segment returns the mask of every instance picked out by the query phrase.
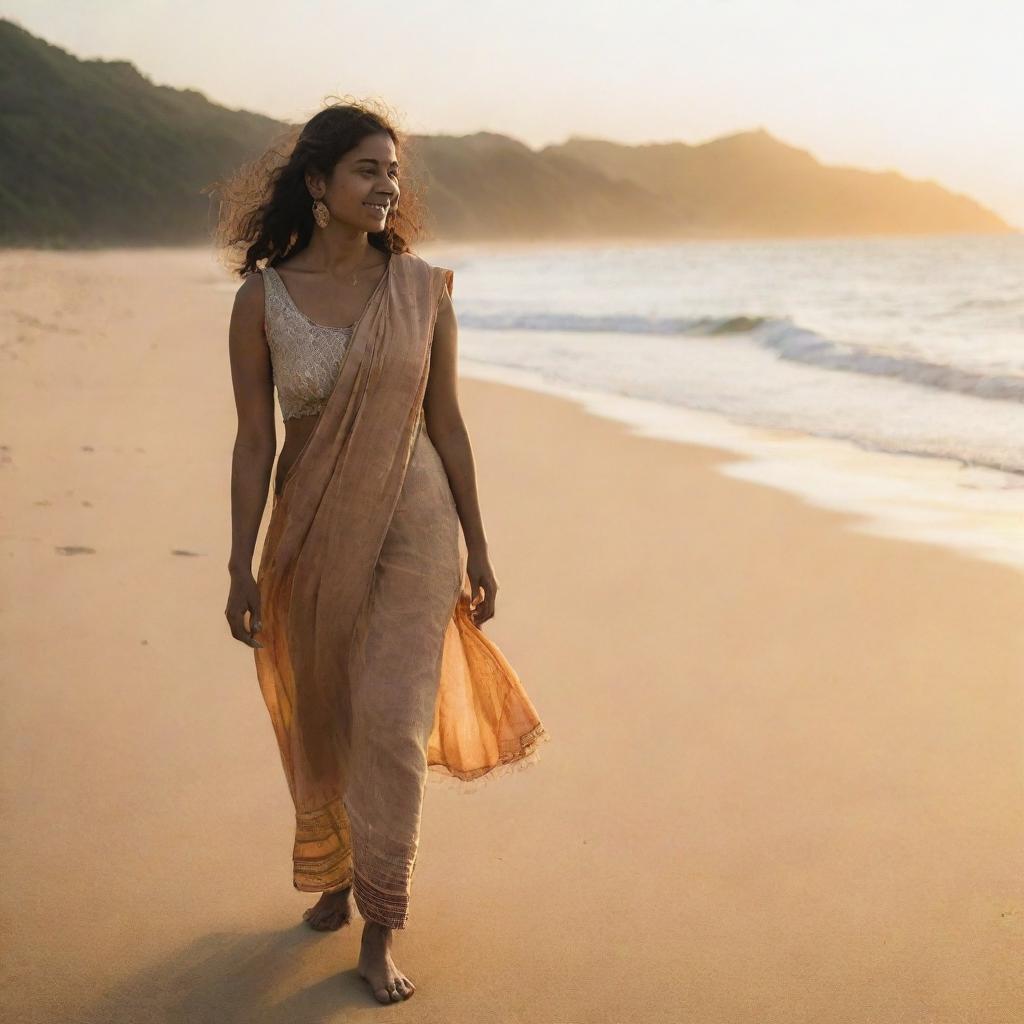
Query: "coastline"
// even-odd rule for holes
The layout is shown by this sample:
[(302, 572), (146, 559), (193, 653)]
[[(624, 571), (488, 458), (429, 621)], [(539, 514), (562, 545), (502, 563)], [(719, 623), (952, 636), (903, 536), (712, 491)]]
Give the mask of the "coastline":
[(460, 365), (464, 377), (499, 383), (572, 401), (588, 414), (623, 423), (638, 436), (712, 447), (724, 456), (718, 471), (799, 497), (811, 506), (852, 515), (848, 528), (874, 535), (930, 544), (1024, 573), (1024, 478), (1015, 473), (966, 464), (957, 459), (912, 453), (870, 450), (844, 438), (819, 437), (796, 429), (749, 425), (731, 420), (723, 414), (551, 382), (539, 373), (466, 359)]
[[(395, 956), (417, 984), (413, 1016), (450, 1022), (505, 1021), (750, 1021), (1012, 1019), (1022, 1013), (1019, 953), (1024, 936), (1022, 773), (1024, 575), (944, 548), (851, 530), (858, 518), (728, 473), (735, 451), (641, 435), (568, 399), (465, 375), (460, 385), (492, 554), (502, 589), (489, 631), (518, 671), (551, 734), (539, 763), (467, 798), (428, 786), (410, 927), (395, 939)], [(308, 901), (289, 887), (290, 804), (247, 650), (230, 638), (223, 623), (229, 514), (226, 478), (235, 424), (225, 346), (231, 296), (209, 286), (217, 273), (193, 253), (111, 253), (0, 255), (8, 372), (4, 378), (6, 519), (1, 552), (13, 595), (0, 612), (4, 657), (5, 877), (5, 1009), (17, 1021), (275, 1021), (330, 1018), (371, 1005), (354, 971), (360, 921), (336, 936), (313, 935), (299, 920)], [(390, 1021), (406, 1009), (373, 1007)]]

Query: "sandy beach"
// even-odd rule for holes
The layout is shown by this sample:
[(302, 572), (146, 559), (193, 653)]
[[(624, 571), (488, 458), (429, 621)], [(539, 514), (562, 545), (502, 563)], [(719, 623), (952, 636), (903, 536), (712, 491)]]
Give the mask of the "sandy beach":
[(826, 1024), (1013, 1024), (1024, 1016), (1024, 574), (928, 545), (853, 533), (850, 517), (717, 472), (728, 452), (640, 437), (563, 399), (465, 378), (460, 392), (477, 459), (481, 503), (501, 592), (488, 631), (515, 666), (552, 736), (538, 764), (468, 795), (430, 784), (408, 929), (395, 936), (394, 958), (418, 986), (409, 1002), (379, 1007), (355, 971), (362, 920), (337, 933), (313, 933), (300, 918), (314, 899), (291, 888), (292, 809), (250, 650), (231, 638), (222, 615), (228, 587), (229, 473), (235, 423), (227, 354), (228, 278), (202, 249), (0, 254), (4, 600), (0, 606), (3, 682), (3, 1019), (11, 1024), (295, 1024), (372, 1019), (447, 1024)]

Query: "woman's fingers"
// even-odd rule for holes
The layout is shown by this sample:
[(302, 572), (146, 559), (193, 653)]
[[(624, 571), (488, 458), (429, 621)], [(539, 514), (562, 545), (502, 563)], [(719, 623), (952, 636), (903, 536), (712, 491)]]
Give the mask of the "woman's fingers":
[[(475, 584), (473, 601), (471, 603), (471, 613), (474, 624), (479, 626), (493, 617), (494, 613), (494, 606), (497, 589), (497, 583), (491, 578), (482, 578)], [(478, 598), (480, 590), (484, 591), (482, 598)]]
[(229, 609), (226, 614), (232, 636), (237, 640), (251, 647), (262, 647), (263, 645), (253, 640), (244, 622), (244, 613), (240, 613)]
[[(255, 636), (262, 628), (259, 593), (255, 585), (249, 586), (233, 584), (225, 612), (231, 633), (236, 640), (254, 648), (262, 648), (264, 645), (255, 640)], [(244, 620), (247, 612), (249, 617), (249, 624)]]
[(262, 626), (259, 616), (258, 601), (255, 610), (250, 606), (249, 615), (249, 619), (250, 627), (248, 631), (249, 639), (249, 645), (262, 649), (263, 645), (255, 640), (255, 634), (261, 630)]
[[(250, 572), (244, 573), (232, 573), (230, 590), (225, 611), (231, 633), (234, 638), (252, 648), (260, 648), (264, 646), (255, 639), (256, 634), (262, 629), (261, 612), (261, 595), (257, 581)], [(248, 613), (248, 625), (245, 621)]]

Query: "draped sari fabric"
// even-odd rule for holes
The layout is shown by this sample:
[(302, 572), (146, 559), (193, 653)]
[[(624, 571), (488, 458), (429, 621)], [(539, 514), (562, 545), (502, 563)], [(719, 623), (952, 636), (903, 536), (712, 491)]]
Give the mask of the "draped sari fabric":
[(442, 289), (452, 290), (453, 271), (431, 265), (413, 253), (393, 254), (350, 339), (332, 393), (274, 502), (257, 574), (263, 625), (254, 654), (260, 688), (269, 711), (296, 814), (293, 885), (303, 891), (335, 890), (352, 884), (361, 915), (392, 927), (404, 927), (417, 849), (423, 788), (429, 772), (447, 776), (461, 784), (482, 781), (534, 761), (547, 733), (511, 665), (492, 641), (472, 622), (465, 552), (456, 509), (443, 465), (424, 428), (422, 403), (428, 377), (430, 349)]

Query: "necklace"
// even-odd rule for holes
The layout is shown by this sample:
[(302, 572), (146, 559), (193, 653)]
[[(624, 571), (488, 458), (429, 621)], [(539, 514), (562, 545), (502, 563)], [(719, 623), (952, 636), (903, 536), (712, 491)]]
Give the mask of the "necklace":
[(372, 267), (380, 265), (379, 263), (373, 263), (365, 266), (358, 267), (353, 269), (353, 275), (351, 283), (353, 286), (357, 284), (357, 273), (359, 270), (368, 269)]

